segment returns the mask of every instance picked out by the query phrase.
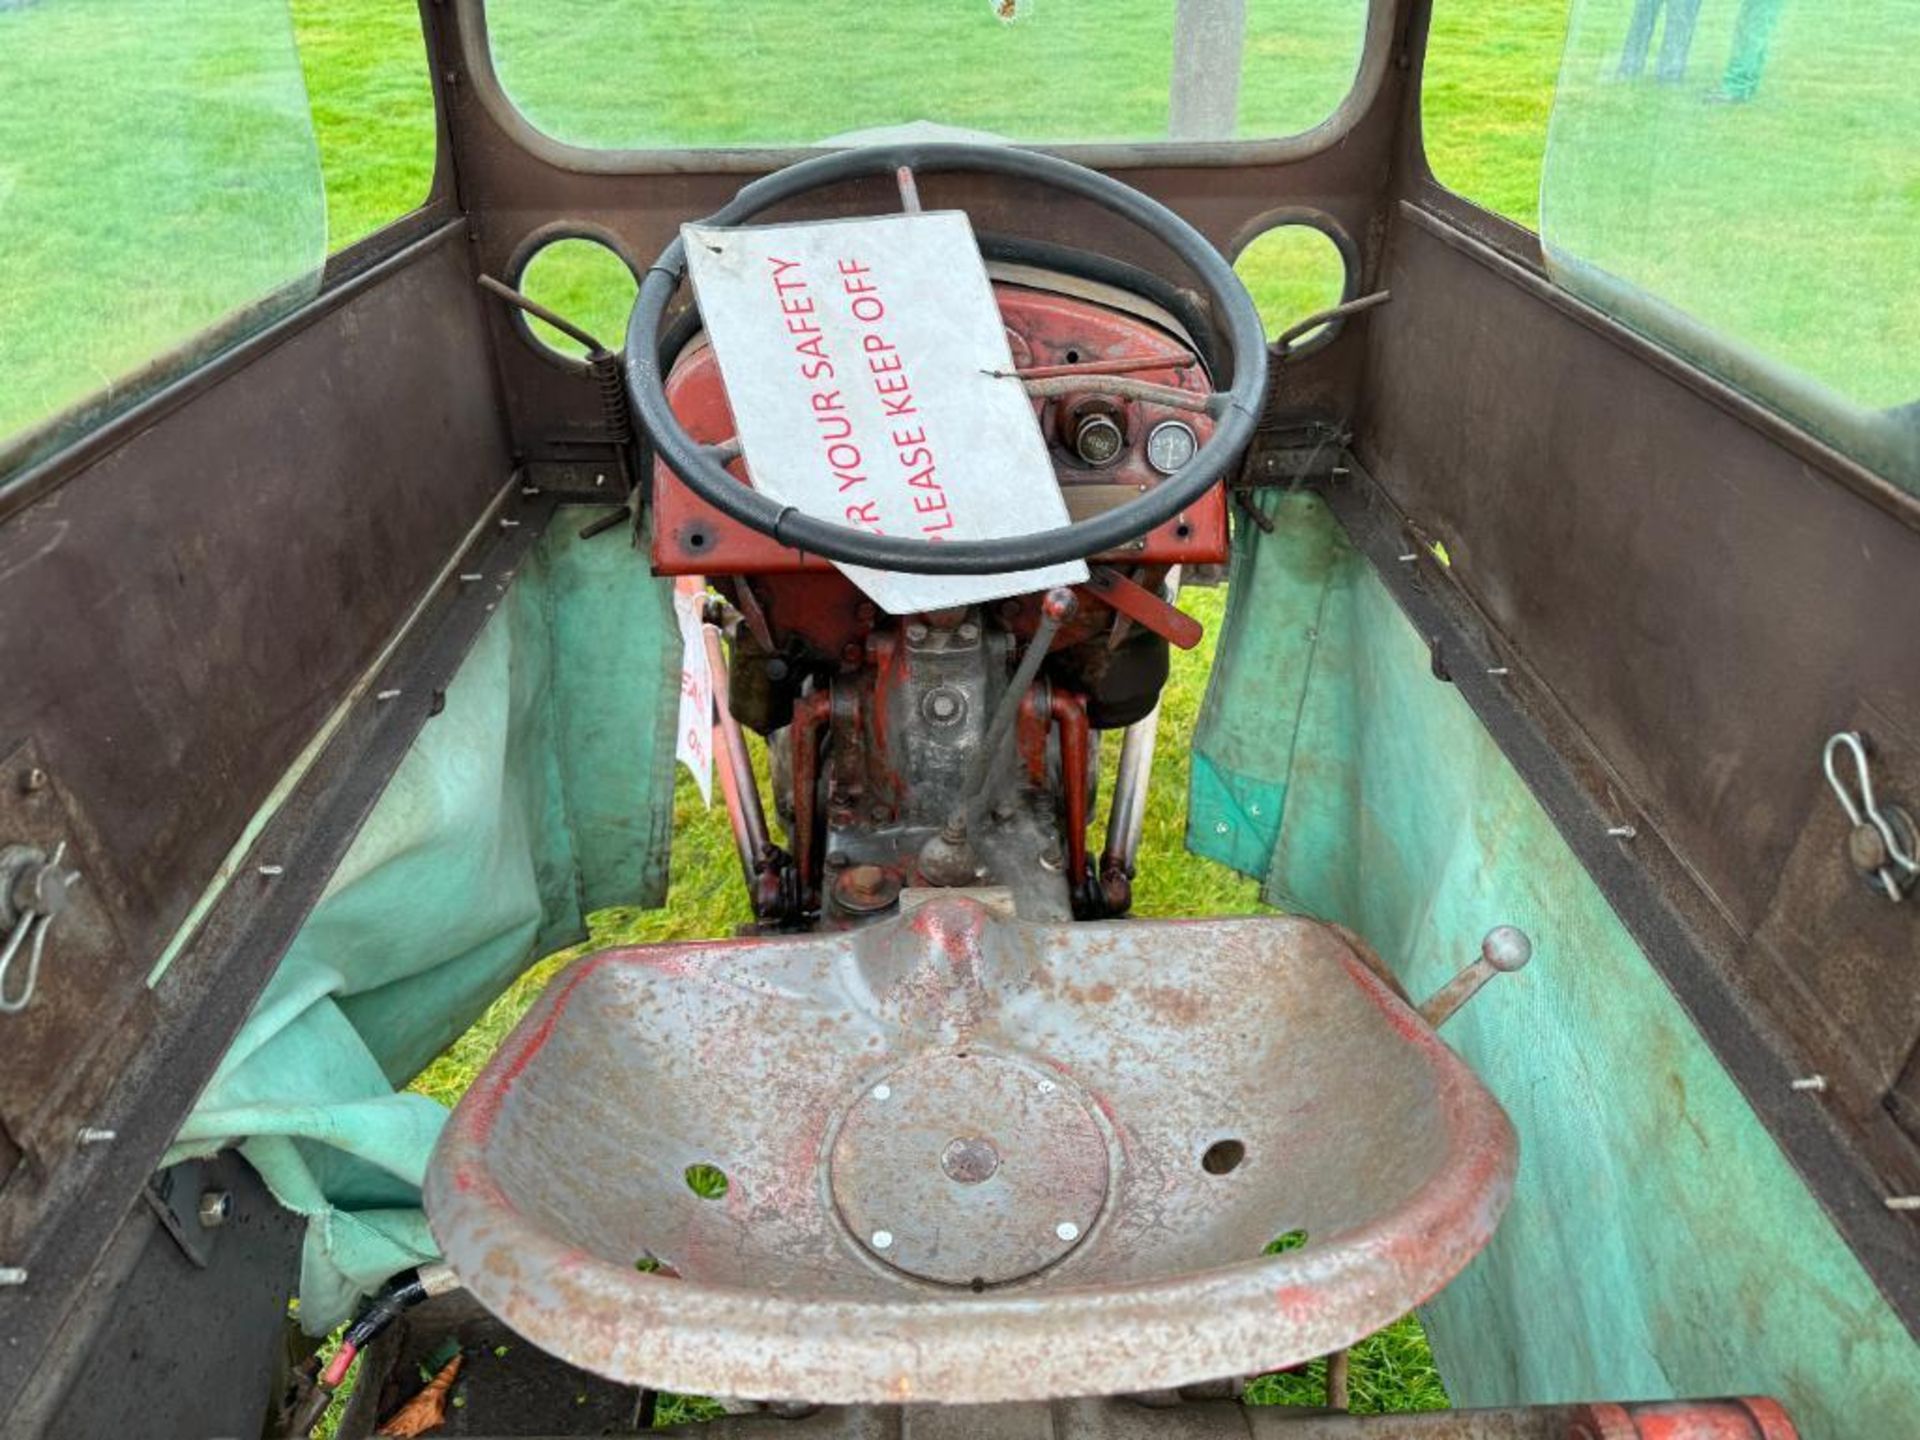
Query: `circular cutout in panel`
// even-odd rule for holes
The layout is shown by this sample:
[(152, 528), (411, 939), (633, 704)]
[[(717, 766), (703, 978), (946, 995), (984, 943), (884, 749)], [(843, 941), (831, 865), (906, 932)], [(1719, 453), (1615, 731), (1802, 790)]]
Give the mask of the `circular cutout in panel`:
[[(1301, 320), (1341, 303), (1347, 296), (1348, 264), (1339, 243), (1324, 229), (1305, 221), (1281, 222), (1255, 236), (1241, 249), (1233, 267), (1252, 295), (1270, 341), (1276, 340)], [(1335, 327), (1322, 326), (1294, 340), (1289, 348), (1295, 352), (1328, 338)]]
[[(632, 267), (621, 255), (600, 240), (577, 235), (563, 235), (538, 246), (520, 267), (515, 287), (530, 298), (580, 327), (617, 354), (622, 345), (638, 287)], [(570, 360), (583, 360), (587, 350), (576, 340), (536, 318), (524, 317), (528, 332), (547, 351)]]

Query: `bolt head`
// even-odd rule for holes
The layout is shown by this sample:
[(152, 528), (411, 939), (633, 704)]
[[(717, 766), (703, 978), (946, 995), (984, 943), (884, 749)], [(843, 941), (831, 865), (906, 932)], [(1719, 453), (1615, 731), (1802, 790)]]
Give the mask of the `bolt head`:
[(44, 789), (50, 781), (46, 770), (35, 765), (26, 770), (21, 776), (20, 785), (23, 792), (31, 794)]
[(893, 873), (880, 866), (861, 863), (842, 870), (834, 881), (834, 897), (842, 908), (857, 913), (869, 913), (888, 908), (897, 901), (900, 889), (899, 881)]
[(1862, 824), (1853, 828), (1849, 835), (1847, 844), (1849, 859), (1856, 869), (1869, 874), (1880, 870), (1889, 863), (1890, 857), (1883, 837), (1877, 828), (1870, 824)]
[(928, 691), (922, 700), (922, 711), (927, 720), (937, 725), (950, 725), (964, 718), (967, 710), (966, 697), (954, 687), (942, 685)]
[(872, 1249), (884, 1251), (890, 1249), (895, 1239), (891, 1231), (880, 1229), (873, 1232), (871, 1238)]
[(924, 624), (915, 622), (908, 625), (906, 629), (906, 638), (911, 643), (917, 644), (925, 642), (929, 634), (928, 627)]
[(202, 1193), (198, 1200), (197, 1213), (202, 1228), (213, 1229), (223, 1225), (231, 1216), (233, 1205), (231, 1193), (223, 1190), (209, 1190)]
[(1529, 937), (1517, 927), (1502, 924), (1489, 931), (1482, 944), (1482, 957), (1496, 970), (1508, 973), (1522, 969), (1532, 957), (1532, 945)]
[(1071, 1221), (1063, 1221), (1055, 1226), (1055, 1234), (1061, 1241), (1070, 1243), (1078, 1239), (1081, 1233), (1078, 1225)]
[(943, 1172), (957, 1184), (972, 1185), (983, 1183), (997, 1171), (1000, 1161), (996, 1148), (986, 1138), (963, 1136), (951, 1140), (941, 1154), (940, 1162)]

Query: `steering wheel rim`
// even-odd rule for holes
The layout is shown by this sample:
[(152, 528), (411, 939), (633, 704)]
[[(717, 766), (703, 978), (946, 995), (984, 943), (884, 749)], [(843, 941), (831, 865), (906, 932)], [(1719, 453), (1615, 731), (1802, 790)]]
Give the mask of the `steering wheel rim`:
[(687, 271), (684, 240), (676, 236), (642, 279), (625, 342), (627, 384), (637, 417), (660, 459), (700, 498), (733, 520), (783, 544), (841, 563), (896, 573), (951, 575), (1003, 574), (1085, 559), (1135, 540), (1190, 507), (1227, 474), (1252, 438), (1265, 397), (1268, 355), (1264, 327), (1243, 282), (1216, 249), (1189, 224), (1162, 204), (1106, 175), (1041, 152), (993, 145), (945, 142), (890, 144), (839, 151), (804, 161), (752, 182), (702, 224), (742, 225), (782, 202), (851, 178), (892, 173), (904, 166), (918, 173), (971, 172), (1012, 176), (1063, 189), (1131, 222), (1164, 244), (1193, 271), (1223, 324), (1233, 370), (1233, 385), (1208, 399), (1215, 430), (1190, 461), (1155, 487), (1098, 516), (1021, 536), (966, 541), (932, 541), (880, 535), (814, 517), (743, 484), (682, 428), (668, 401), (657, 336)]

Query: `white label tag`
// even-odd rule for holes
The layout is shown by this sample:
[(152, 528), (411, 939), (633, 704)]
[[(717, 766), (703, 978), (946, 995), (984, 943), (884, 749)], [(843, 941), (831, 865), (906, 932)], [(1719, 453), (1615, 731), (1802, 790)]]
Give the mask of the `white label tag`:
[[(1011, 537), (1064, 525), (1070, 519), (1031, 402), (1016, 378), (1006, 334), (969, 222), (959, 211), (753, 228), (682, 227), (703, 322), (719, 363), (751, 479), (758, 490), (817, 518), (887, 536), (936, 542)], [(874, 602), (895, 615), (986, 601), (1087, 579), (1087, 568), (1079, 562), (993, 576), (922, 576), (840, 567)]]
[(704, 634), (703, 614), (705, 602), (704, 586), (700, 580), (684, 578), (676, 583), (674, 605), (682, 643), (682, 658), (675, 758), (690, 771), (708, 808), (711, 804), (713, 761), (714, 710), (713, 686)]

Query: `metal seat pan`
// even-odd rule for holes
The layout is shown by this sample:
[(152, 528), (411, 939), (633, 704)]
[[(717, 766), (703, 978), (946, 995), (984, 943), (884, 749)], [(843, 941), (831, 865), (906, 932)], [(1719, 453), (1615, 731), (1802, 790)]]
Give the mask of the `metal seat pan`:
[[(1508, 1197), (1516, 1158), (1511, 1125), (1479, 1081), (1335, 928), (1293, 917), (1039, 925), (1004, 918), (973, 899), (947, 895), (856, 933), (606, 950), (562, 974), (503, 1045), (453, 1115), (426, 1177), (427, 1213), (447, 1259), (480, 1301), (534, 1344), (601, 1375), (674, 1392), (841, 1403), (1006, 1401), (1147, 1390), (1295, 1365), (1352, 1343), (1434, 1294), (1487, 1242)], [(703, 1164), (726, 1174), (725, 1195), (703, 1199), (685, 1176)], [(1264, 1254), (1276, 1236), (1307, 1233), (1299, 1248)]]

